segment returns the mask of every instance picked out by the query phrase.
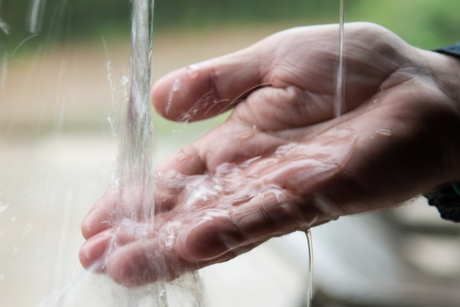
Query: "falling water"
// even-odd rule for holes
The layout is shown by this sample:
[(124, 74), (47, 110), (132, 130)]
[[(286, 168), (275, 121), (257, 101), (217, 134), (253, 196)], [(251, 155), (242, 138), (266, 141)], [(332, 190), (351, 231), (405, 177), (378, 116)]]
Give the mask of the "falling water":
[[(119, 247), (116, 235), (119, 230), (128, 227), (135, 232), (141, 228), (138, 239), (146, 239), (142, 231), (145, 227), (145, 219), (155, 214), (153, 210), (153, 195), (155, 184), (152, 174), (154, 143), (154, 136), (150, 108), (150, 97), (152, 42), (153, 0), (133, 0), (132, 44), (132, 74), (126, 120), (122, 135), (117, 169), (113, 184), (118, 196), (117, 203), (119, 207), (125, 205), (128, 198), (131, 212), (138, 212), (139, 207), (148, 216), (139, 216), (135, 214), (125, 216), (120, 212), (121, 208), (113, 210), (114, 215), (118, 214), (123, 221), (116, 231), (106, 251), (106, 255), (99, 260), (104, 266), (107, 257)], [(91, 273), (91, 267), (89, 272), (83, 272), (75, 275), (58, 288), (47, 298), (37, 306), (42, 307), (67, 307), (96, 306), (137, 307), (146, 306), (150, 307), (187, 306), (199, 307), (202, 303), (202, 296), (201, 283), (196, 273), (191, 273), (182, 277), (167, 285), (163, 282), (158, 282), (135, 288), (128, 288), (115, 284), (108, 276)], [(136, 193), (131, 193), (127, 198), (123, 195), (134, 189)], [(172, 293), (173, 297), (168, 298), (167, 291)]]
[(312, 303), (313, 293), (313, 247), (311, 231), (310, 229), (306, 231), (306, 236), (308, 245), (309, 257), (309, 262), (307, 280), (307, 292), (306, 307), (310, 307)]
[(131, 88), (130, 92), (125, 131), (120, 156), (120, 176), (129, 185), (135, 185), (139, 184), (145, 191), (149, 189), (151, 182), (151, 178), (153, 145), (153, 128), (150, 109), (151, 55), (152, 41), (151, 37), (152, 32), (153, 0), (135, 0), (133, 3), (133, 20), (131, 37), (132, 41), (132, 71)]
[(4, 33), (8, 35), (10, 32), (8, 24), (3, 20), (1, 16), (2, 10), (2, 1), (0, 0), (0, 28)]
[(335, 96), (334, 112), (334, 116), (337, 117), (341, 116), (345, 111), (344, 103), (345, 95), (345, 73), (344, 56), (343, 58), (344, 50), (344, 32), (345, 10), (346, 0), (340, 0), (339, 27), (339, 35), (338, 46), (339, 62), (337, 70)]
[(46, 5), (47, 0), (31, 0), (30, 3), (29, 11), (28, 26), (28, 31), (32, 34), (37, 34), (41, 30), (43, 23), (44, 17), (44, 13)]
[[(334, 106), (334, 118), (340, 117), (345, 111), (345, 74), (344, 51), (344, 32), (345, 12), (346, 0), (340, 0), (339, 13), (339, 19), (338, 54), (339, 61), (337, 69), (336, 78), (336, 82)], [(309, 263), (307, 281), (307, 294), (306, 307), (310, 307), (312, 303), (313, 291), (313, 250), (312, 235), (310, 230), (306, 231), (306, 235), (309, 251)]]
[[(119, 166), (119, 187), (120, 203), (125, 188), (138, 187), (138, 193), (131, 196), (132, 205), (136, 207), (143, 206), (152, 206), (152, 191), (154, 184), (151, 174), (154, 144), (152, 119), (150, 109), (151, 64), (152, 56), (152, 35), (154, 0), (134, 0), (133, 5), (131, 38), (132, 56), (132, 70), (131, 87), (128, 106), (126, 122), (120, 155)], [(158, 281), (157, 288), (156, 303), (158, 307), (167, 307), (168, 305), (164, 283)], [(133, 305), (138, 305), (136, 301)]]

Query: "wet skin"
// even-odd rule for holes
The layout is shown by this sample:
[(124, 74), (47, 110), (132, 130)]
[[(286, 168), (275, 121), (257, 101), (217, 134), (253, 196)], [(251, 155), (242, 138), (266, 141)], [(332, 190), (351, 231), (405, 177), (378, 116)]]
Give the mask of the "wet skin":
[[(270, 238), (324, 223), (342, 216), (391, 207), (441, 184), (460, 179), (460, 143), (456, 137), (460, 132), (460, 63), (453, 58), (412, 47), (384, 28), (369, 23), (356, 23), (346, 25), (346, 76), (345, 115), (333, 119), (333, 111), (338, 30), (336, 25), (296, 28), (275, 34), (242, 51), (175, 71), (162, 78), (152, 88), (152, 101), (158, 113), (171, 120), (200, 120), (214, 116), (234, 107), (234, 111), (227, 121), (214, 129), (201, 139), (169, 157), (154, 170), (157, 177), (154, 198), (145, 201), (155, 207), (156, 213), (145, 214), (145, 206), (132, 206), (129, 194), (136, 191), (109, 191), (94, 207), (83, 222), (82, 231), (87, 241), (80, 250), (80, 258), (83, 266), (108, 273), (116, 282), (129, 286), (135, 286), (159, 280), (171, 280), (186, 271), (225, 261), (253, 248)], [(193, 189), (186, 188), (204, 178), (218, 183), (220, 189), (210, 197), (190, 201)], [(132, 226), (128, 219), (137, 211), (143, 212)]]

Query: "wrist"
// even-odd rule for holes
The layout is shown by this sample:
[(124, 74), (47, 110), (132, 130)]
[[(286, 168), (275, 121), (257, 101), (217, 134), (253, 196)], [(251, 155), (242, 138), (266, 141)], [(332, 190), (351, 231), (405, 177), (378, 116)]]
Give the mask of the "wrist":
[(430, 55), (432, 61), (429, 61), (431, 70), (433, 71), (433, 79), (447, 98), (447, 102), (452, 105), (457, 114), (457, 119), (451, 123), (452, 128), (446, 131), (442, 137), (447, 141), (446, 154), (445, 156), (449, 162), (443, 165), (447, 166), (446, 172), (450, 173), (450, 178), (449, 182), (440, 185), (431, 191), (425, 194), (429, 204), (436, 207), (443, 219), (460, 223), (460, 135), (459, 125), (460, 120), (458, 114), (460, 114), (460, 45), (455, 45), (442, 48), (435, 50), (437, 52), (425, 52), (426, 55)]
[[(439, 184), (449, 184), (453, 182), (460, 181), (460, 58), (445, 54), (436, 52), (419, 50), (422, 56), (422, 66), (426, 67), (426, 75), (434, 84), (438, 92), (434, 101), (437, 105), (440, 115), (439, 128), (437, 132), (439, 142), (437, 145), (443, 153), (444, 163), (444, 180)], [(436, 128), (428, 126), (431, 129)]]

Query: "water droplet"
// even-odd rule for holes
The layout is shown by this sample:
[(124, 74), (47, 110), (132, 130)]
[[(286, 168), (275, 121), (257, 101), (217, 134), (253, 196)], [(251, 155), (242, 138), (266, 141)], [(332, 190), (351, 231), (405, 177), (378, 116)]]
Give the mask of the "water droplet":
[(374, 105), (375, 104), (377, 104), (381, 103), (382, 100), (380, 99), (377, 99), (373, 100)]
[(246, 131), (242, 133), (238, 136), (238, 139), (243, 140), (249, 139), (250, 138), (256, 134), (257, 133), (253, 130), (248, 130), (250, 131)]
[(189, 155), (182, 151), (179, 151), (176, 156), (176, 160), (179, 161), (183, 161), (190, 158), (190, 155)]
[(336, 220), (340, 217), (341, 213), (341, 211), (340, 207), (336, 202), (329, 198), (322, 195), (316, 195), (313, 202), (314, 206), (327, 216), (332, 220)]
[(16, 217), (13, 217), (11, 220), (11, 222), (15, 223), (14, 222), (16, 221)]
[(374, 139), (374, 134), (370, 134), (369, 137), (370, 139)]
[(171, 89), (167, 105), (166, 106), (165, 111), (166, 115), (167, 113), (168, 115), (172, 108), (173, 98), (174, 100), (174, 95), (177, 91), (178, 93), (180, 83), (180, 79), (176, 79)]
[(262, 156), (259, 156), (255, 157), (251, 159), (247, 160), (239, 165), (241, 168), (245, 168), (252, 164), (253, 162), (257, 161), (262, 158)]
[(0, 214), (1, 214), (8, 209), (8, 205), (6, 204), (4, 205), (0, 205)]
[(288, 143), (288, 144), (280, 146), (277, 148), (275, 153), (278, 157), (280, 155), (284, 155), (286, 154), (290, 151), (294, 149), (298, 144), (296, 143)]
[(386, 136), (391, 136), (392, 134), (392, 132), (390, 130), (386, 129), (380, 129), (375, 132), (379, 134), (379, 135)]
[(194, 80), (195, 79), (199, 77), (201, 73), (201, 70), (200, 70), (198, 65), (194, 64), (189, 66), (188, 66), (186, 70), (190, 78)]

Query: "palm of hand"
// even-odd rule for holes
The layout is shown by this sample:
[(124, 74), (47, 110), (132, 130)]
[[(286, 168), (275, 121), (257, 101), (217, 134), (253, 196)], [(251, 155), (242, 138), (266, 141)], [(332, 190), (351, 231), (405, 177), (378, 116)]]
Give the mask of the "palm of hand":
[[(153, 91), (154, 104), (160, 114), (171, 119), (197, 120), (213, 116), (231, 107), (247, 89), (261, 84), (268, 85), (252, 91), (239, 103), (229, 119), (200, 140), (170, 157), (157, 168), (158, 177), (155, 204), (158, 213), (151, 219), (141, 221), (147, 225), (147, 236), (140, 242), (133, 234), (123, 230), (123, 214), (115, 216), (109, 214), (115, 203), (111, 197), (105, 197), (88, 216), (83, 225), (84, 236), (90, 240), (81, 251), (82, 262), (88, 267), (108, 248), (115, 232), (120, 249), (108, 256), (107, 270), (116, 281), (128, 285), (137, 285), (163, 278), (170, 279), (184, 271), (227, 260), (258, 245), (269, 238), (326, 222), (341, 215), (367, 211), (399, 202), (417, 193), (421, 183), (401, 189), (400, 182), (414, 182), (414, 178), (429, 173), (432, 166), (422, 166), (420, 160), (412, 158), (423, 149), (430, 155), (439, 154), (422, 144), (430, 136), (419, 123), (433, 117), (429, 102), (438, 96), (435, 88), (429, 87), (420, 90), (409, 59), (404, 54), (411, 48), (389, 32), (369, 25), (354, 25), (349, 28), (346, 53), (347, 75), (345, 106), (348, 113), (333, 120), (334, 74), (337, 60), (336, 27), (332, 26), (295, 29), (277, 34), (241, 52), (172, 73), (157, 83)], [(207, 192), (197, 197), (194, 193), (204, 186)], [(419, 113), (413, 114), (414, 103), (422, 105)], [(172, 92), (172, 86), (179, 86), (180, 91)], [(392, 198), (385, 196), (392, 191)]]

